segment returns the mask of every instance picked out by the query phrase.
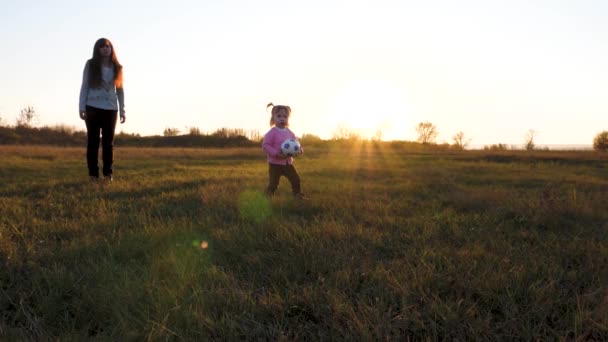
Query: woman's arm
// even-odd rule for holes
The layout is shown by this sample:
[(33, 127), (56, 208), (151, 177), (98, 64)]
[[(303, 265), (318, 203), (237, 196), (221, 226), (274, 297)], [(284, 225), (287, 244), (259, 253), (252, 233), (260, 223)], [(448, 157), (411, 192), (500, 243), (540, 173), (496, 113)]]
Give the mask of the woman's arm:
[(119, 106), (120, 120), (121, 123), (124, 123), (126, 119), (124, 101), (124, 89), (121, 87), (116, 89), (117, 97)]
[(84, 118), (83, 116), (86, 111), (86, 104), (89, 86), (89, 61), (87, 61), (85, 65), (83, 73), (83, 77), (80, 91), (79, 102), (79, 111), (81, 118), (85, 119)]

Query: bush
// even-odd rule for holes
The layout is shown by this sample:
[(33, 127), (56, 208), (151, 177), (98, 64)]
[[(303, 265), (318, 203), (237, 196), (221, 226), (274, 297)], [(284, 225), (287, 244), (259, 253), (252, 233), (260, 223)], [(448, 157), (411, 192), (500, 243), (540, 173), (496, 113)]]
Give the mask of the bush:
[(594, 150), (599, 151), (607, 151), (608, 149), (608, 131), (605, 131), (598, 133), (595, 137), (593, 141), (593, 146)]
[(488, 146), (484, 146), (484, 151), (505, 151), (509, 149), (507, 145), (508, 144), (504, 144), (500, 143), (499, 144), (495, 144)]
[(305, 144), (308, 143), (314, 143), (321, 142), (322, 140), (319, 136), (312, 134), (305, 133), (300, 137), (300, 141)]

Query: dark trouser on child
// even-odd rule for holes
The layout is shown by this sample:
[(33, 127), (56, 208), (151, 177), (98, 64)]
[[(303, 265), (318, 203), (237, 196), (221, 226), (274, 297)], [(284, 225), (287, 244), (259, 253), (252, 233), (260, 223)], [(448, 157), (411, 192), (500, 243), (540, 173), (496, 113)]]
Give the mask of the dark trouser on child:
[(267, 195), (272, 196), (278, 187), (279, 181), (281, 176), (285, 176), (289, 181), (291, 185), (294, 196), (299, 198), (303, 197), (300, 186), (300, 178), (294, 166), (292, 165), (285, 165), (273, 164), (269, 163), (269, 183), (266, 192)]
[(117, 119), (117, 110), (108, 110), (87, 106), (86, 111), (87, 145), (87, 163), (90, 177), (99, 177), (98, 156), (99, 145), (101, 139), (102, 150), (103, 174), (106, 179), (111, 180), (112, 176), (113, 152), (113, 144)]

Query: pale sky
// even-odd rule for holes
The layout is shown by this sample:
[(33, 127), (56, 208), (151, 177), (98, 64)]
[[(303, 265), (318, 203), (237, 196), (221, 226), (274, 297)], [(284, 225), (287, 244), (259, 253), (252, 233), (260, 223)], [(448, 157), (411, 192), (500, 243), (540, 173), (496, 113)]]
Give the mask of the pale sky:
[(84, 123), (78, 116), (78, 98), (84, 64), (91, 56), (94, 42), (102, 36), (111, 40), (124, 70), (127, 124), (117, 126), (117, 131), (159, 136), (167, 126), (186, 132), (190, 126), (208, 133), (223, 127), (267, 132), (270, 114), (264, 109), (268, 102), (289, 105), (293, 111), (290, 126), (297, 136), (308, 132), (329, 139), (340, 125), (368, 137), (380, 129), (384, 139), (416, 140), (415, 124), (427, 120), (438, 126), (438, 142), (452, 142), (452, 136), (462, 130), (474, 145), (498, 143), (522, 144), (527, 130), (535, 129), (537, 144), (590, 144), (597, 133), (608, 128), (608, 1), (576, 0), (441, 0), (419, 1), (397, 0), (308, 0), (160, 1), (0, 0), (0, 115), (3, 123), (13, 125), (21, 108), (33, 105), (39, 115), (39, 125), (63, 124), (85, 130)]

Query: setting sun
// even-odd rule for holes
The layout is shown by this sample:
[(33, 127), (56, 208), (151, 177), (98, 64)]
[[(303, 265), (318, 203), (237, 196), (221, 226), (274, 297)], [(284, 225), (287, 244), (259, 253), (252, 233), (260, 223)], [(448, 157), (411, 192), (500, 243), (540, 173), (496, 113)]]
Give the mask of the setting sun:
[(369, 78), (367, 79), (355, 79), (346, 84), (337, 91), (330, 106), (333, 118), (332, 123), (336, 128), (343, 128), (364, 138), (378, 137), (379, 131), (383, 140), (404, 139), (404, 132), (407, 128), (405, 124), (412, 119), (413, 114), (407, 103), (405, 91), (392, 82), (377, 78)]

